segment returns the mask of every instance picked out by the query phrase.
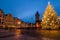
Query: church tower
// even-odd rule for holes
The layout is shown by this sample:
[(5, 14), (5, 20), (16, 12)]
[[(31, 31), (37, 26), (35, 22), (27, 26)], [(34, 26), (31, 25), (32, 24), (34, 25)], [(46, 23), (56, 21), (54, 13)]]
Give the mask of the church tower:
[(39, 16), (40, 16), (38, 12), (37, 11), (35, 15), (36, 21), (35, 26), (38, 27), (40, 27), (40, 21)]
[(39, 20), (39, 16), (40, 16), (38, 12), (37, 12), (35, 16), (36, 18), (36, 22), (40, 21)]

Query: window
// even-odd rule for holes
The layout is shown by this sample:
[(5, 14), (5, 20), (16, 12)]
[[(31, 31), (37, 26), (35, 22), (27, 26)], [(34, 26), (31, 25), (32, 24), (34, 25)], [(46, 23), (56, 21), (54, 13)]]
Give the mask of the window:
[(1, 17), (1, 16), (0, 15), (0, 17)]
[(4, 19), (4, 16), (3, 17)]
[(1, 20), (4, 21), (4, 19)]
[(0, 25), (1, 23), (1, 18), (0, 20)]
[(4, 23), (3, 21), (2, 24)]

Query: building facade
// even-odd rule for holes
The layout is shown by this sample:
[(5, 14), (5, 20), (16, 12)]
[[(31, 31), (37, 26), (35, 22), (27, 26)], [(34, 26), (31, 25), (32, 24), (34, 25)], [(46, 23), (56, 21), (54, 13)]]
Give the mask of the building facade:
[(3, 27), (1, 26), (5, 27), (5, 17), (2, 10), (0, 8), (0, 27)]
[(20, 28), (21, 22), (22, 21), (18, 18), (11, 17), (13, 16), (9, 13), (6, 15), (4, 13), (2, 9), (0, 9), (0, 28), (11, 27), (16, 28)]

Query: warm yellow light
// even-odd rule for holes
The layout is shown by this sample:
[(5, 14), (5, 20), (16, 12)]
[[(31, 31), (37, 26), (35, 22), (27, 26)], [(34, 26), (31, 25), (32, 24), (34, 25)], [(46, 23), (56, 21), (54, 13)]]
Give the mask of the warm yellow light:
[(46, 16), (43, 17), (46, 18)]
[(50, 18), (46, 19), (49, 20), (49, 19)]
[(40, 25), (37, 24), (36, 26), (38, 27)]
[(50, 15), (53, 16), (53, 14)]
[(54, 23), (54, 21), (51, 22)]
[(21, 22), (18, 22), (18, 24), (21, 24)]
[(50, 11), (49, 14), (51, 14)]
[(36, 27), (39, 27), (39, 23), (36, 23)]
[(20, 30), (16, 30), (15, 32), (15, 36), (17, 37), (15, 37), (16, 39), (20, 37), (22, 31)]
[(47, 21), (46, 22), (47, 24)]

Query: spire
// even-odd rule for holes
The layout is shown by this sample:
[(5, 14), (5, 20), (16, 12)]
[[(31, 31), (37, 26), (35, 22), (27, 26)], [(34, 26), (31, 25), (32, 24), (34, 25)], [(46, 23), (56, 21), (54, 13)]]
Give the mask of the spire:
[(37, 11), (35, 15), (35, 16), (38, 15), (39, 17), (39, 12)]

